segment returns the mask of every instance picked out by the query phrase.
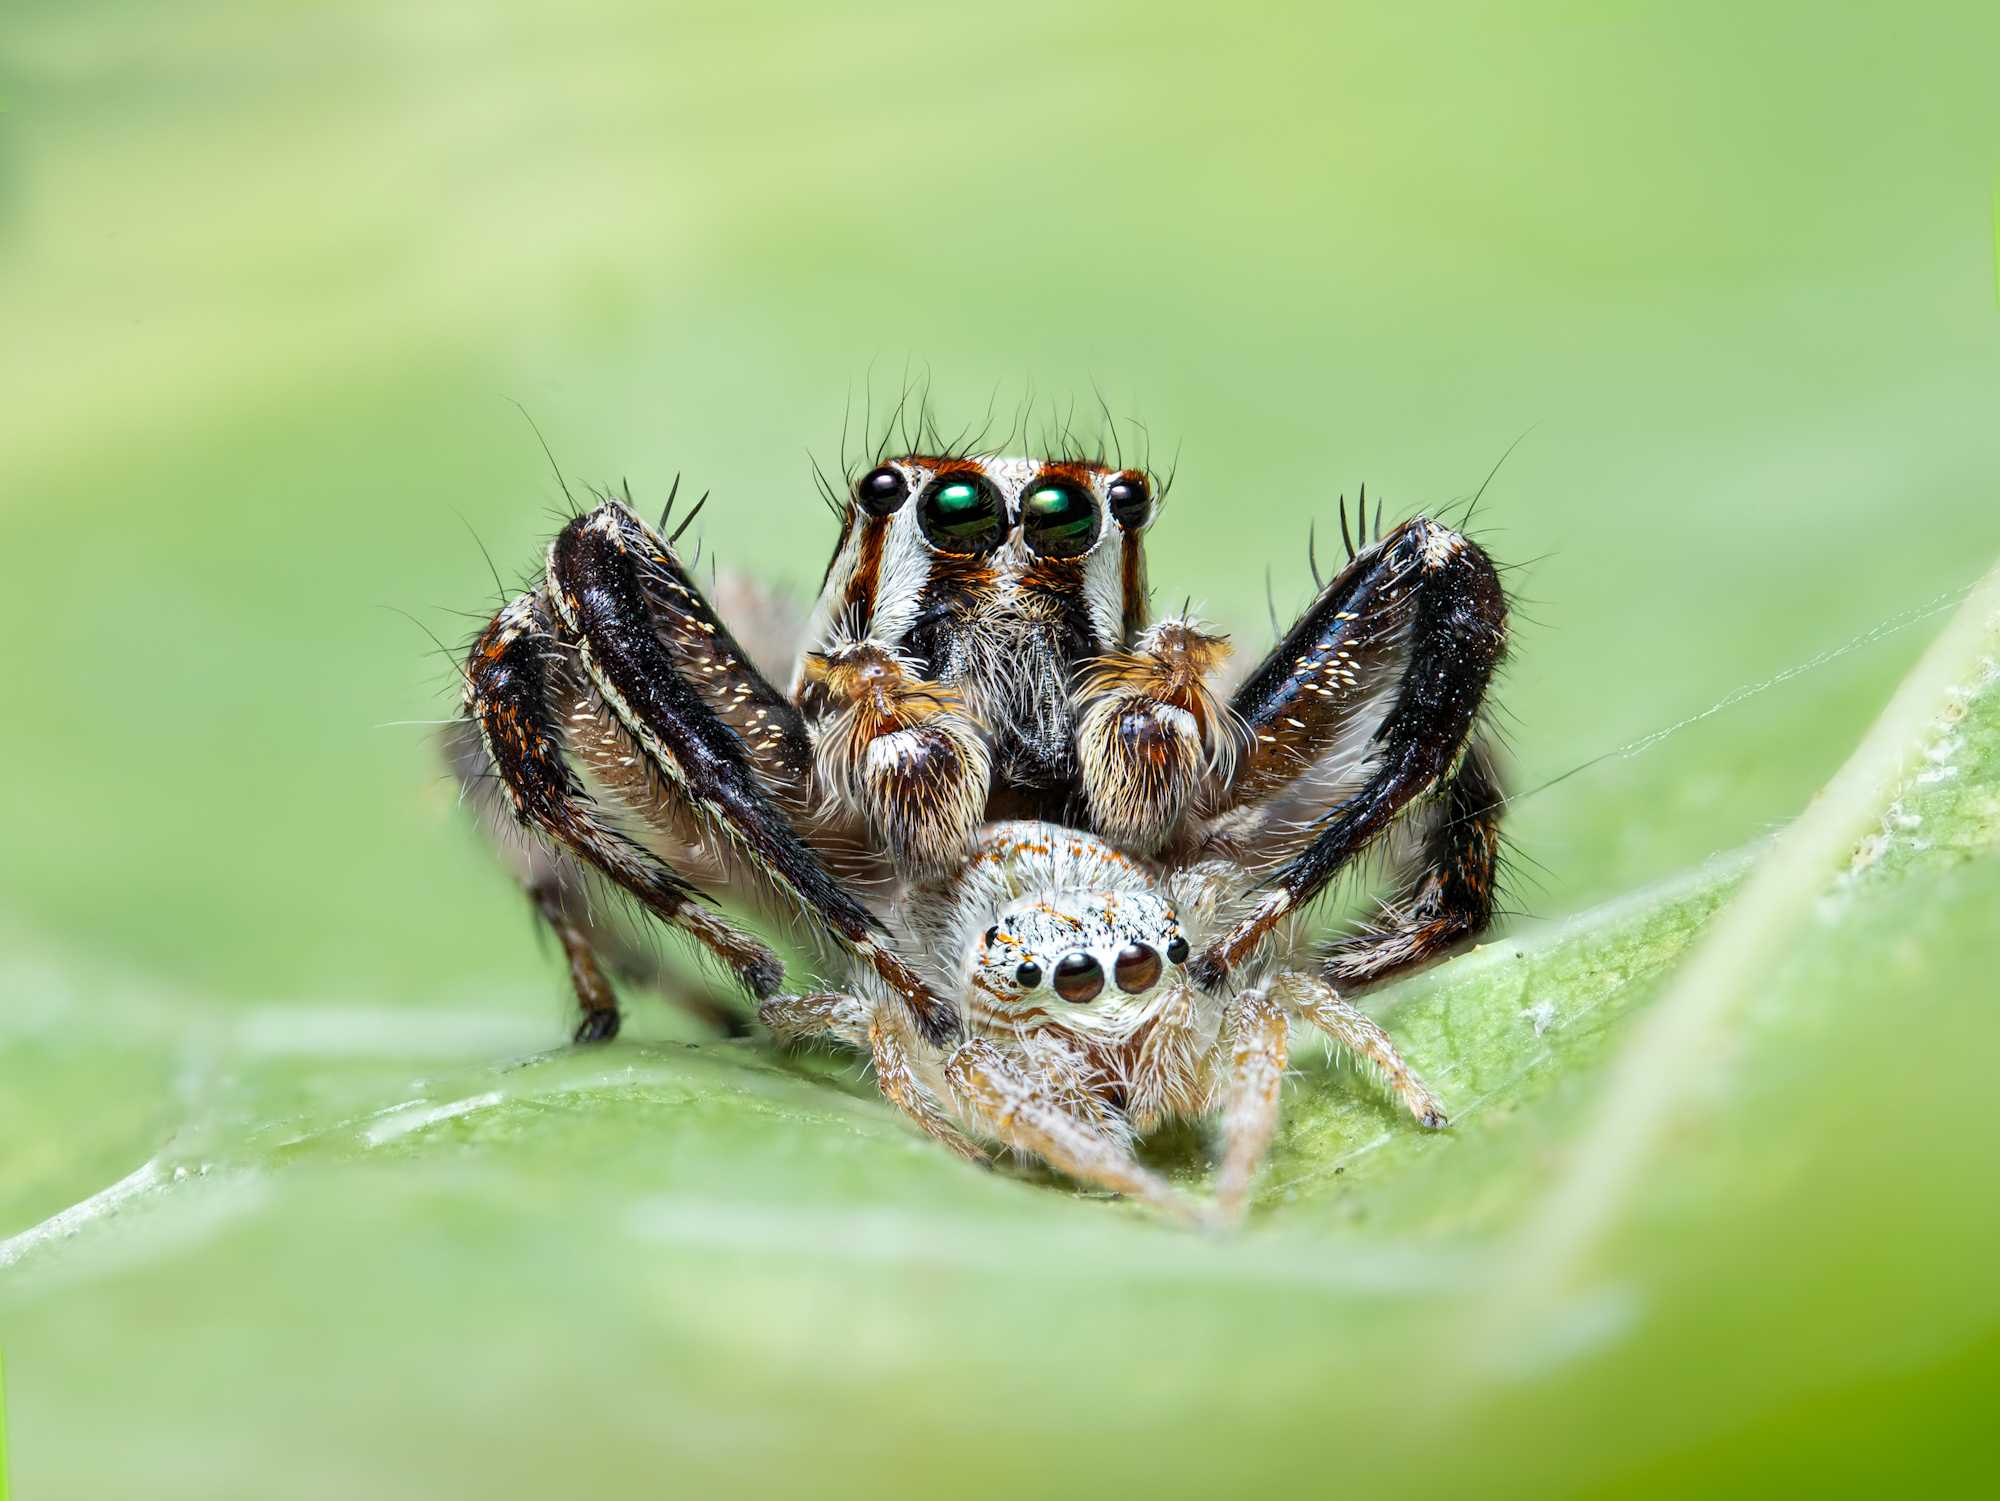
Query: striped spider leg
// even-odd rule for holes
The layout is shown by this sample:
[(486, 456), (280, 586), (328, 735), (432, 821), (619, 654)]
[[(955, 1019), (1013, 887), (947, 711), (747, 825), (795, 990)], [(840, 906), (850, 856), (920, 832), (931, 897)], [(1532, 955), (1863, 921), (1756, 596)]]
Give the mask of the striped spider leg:
[[(736, 1036), (748, 1030), (739, 1014), (712, 997), (703, 976), (689, 970), (592, 886), (590, 870), (532, 827), (523, 827), (475, 722), (461, 719), (450, 726), (444, 739), (448, 763), (460, 786), (464, 802), (473, 810), (504, 865), (529, 898), (535, 912), (560, 945), (582, 1015), (575, 1034), (579, 1042), (599, 1041), (616, 1033), (620, 1017), (613, 979), (648, 986), (716, 1032)], [(703, 890), (727, 890), (729, 874), (697, 845), (676, 846), (670, 867)], [(588, 720), (570, 725), (571, 733), (612, 739), (593, 709)], [(610, 754), (614, 764), (623, 753), (614, 749)], [(589, 760), (587, 738), (582, 758)]]
[[(550, 546), (544, 585), (506, 605), (475, 643), (466, 664), (466, 712), (519, 819), (727, 965), (755, 997), (774, 993), (783, 969), (769, 949), (714, 913), (691, 882), (661, 855), (661, 848), (703, 847), (747, 886), (759, 885), (802, 915), (836, 947), (866, 964), (900, 1000), (920, 1034), (943, 1038), (956, 1027), (956, 1015), (889, 946), (883, 924), (831, 870), (794, 821), (811, 785), (808, 741), (797, 711), (758, 671), (715, 616), (669, 544), (625, 505), (612, 500), (569, 523)], [(617, 1031), (576, 949), (588, 939), (558, 925), (585, 1014), (578, 1038), (592, 1041)]]
[(1507, 603), (1496, 572), (1485, 552), (1455, 531), (1418, 516), (1355, 555), (1233, 697), (1230, 710), (1251, 738), (1207, 830), (1206, 848), (1274, 864), (1257, 903), (1201, 954), (1194, 967), (1199, 984), (1214, 989), (1290, 915), (1306, 907), (1342, 869), (1411, 814), (1414, 849), (1398, 893), (1372, 928), (1334, 945), (1325, 961), (1325, 976), (1335, 981), (1371, 981), (1422, 962), (1483, 931), (1491, 919), (1501, 799), (1492, 755), (1474, 729), (1506, 638)]

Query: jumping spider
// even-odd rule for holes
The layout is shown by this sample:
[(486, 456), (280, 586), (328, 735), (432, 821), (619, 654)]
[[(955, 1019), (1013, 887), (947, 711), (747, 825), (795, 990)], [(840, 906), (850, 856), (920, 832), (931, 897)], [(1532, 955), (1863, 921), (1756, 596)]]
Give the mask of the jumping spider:
[[(1180, 1215), (1198, 1211), (1131, 1154), (1131, 1137), (1167, 1120), (1221, 1115), (1223, 1141), (1215, 1213), (1238, 1218), (1274, 1131), (1291, 1018), (1309, 1020), (1372, 1065), (1421, 1124), (1442, 1127), (1445, 1114), (1381, 1030), (1338, 993), (1433, 959), (1482, 931), (1491, 917), (1501, 794), (1476, 722), (1505, 638), (1507, 602), (1491, 561), (1462, 535), (1420, 516), (1363, 543), (1273, 650), (1224, 700), (1225, 639), (1186, 615), (1149, 622), (1143, 538), (1157, 505), (1147, 473), (1097, 463), (963, 455), (892, 457), (856, 480), (788, 692), (773, 686), (698, 588), (674, 545), (617, 498), (575, 517), (549, 546), (544, 581), (503, 607), (470, 648), (457, 765), (568, 956), (586, 1042), (616, 1035), (619, 1010), (598, 962), (629, 950), (586, 900), (593, 877), (605, 878), (733, 971), (781, 1038), (832, 1037), (867, 1052), (883, 1094), (935, 1138), (968, 1157), (984, 1137)], [(1302, 918), (1330, 880), (1367, 849), (1389, 849), (1402, 873), (1375, 922), (1311, 953)], [(784, 914), (817, 936), (842, 988), (784, 995), (782, 962), (758, 939), (717, 913), (704, 891)]]

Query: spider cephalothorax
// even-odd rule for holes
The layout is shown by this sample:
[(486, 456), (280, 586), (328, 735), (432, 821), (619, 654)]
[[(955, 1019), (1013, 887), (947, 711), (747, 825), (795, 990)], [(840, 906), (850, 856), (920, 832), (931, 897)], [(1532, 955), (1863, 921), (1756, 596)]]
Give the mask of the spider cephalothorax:
[[(1419, 964), (1478, 933), (1491, 917), (1500, 795), (1475, 723), (1504, 641), (1506, 600), (1485, 553), (1455, 531), (1417, 517), (1350, 551), (1347, 565), (1233, 693), (1220, 682), (1229, 643), (1190, 617), (1150, 620), (1142, 540), (1158, 497), (1143, 471), (1093, 463), (965, 455), (888, 458), (852, 483), (821, 595), (805, 627), (789, 692), (779, 691), (695, 584), (672, 543), (618, 499), (576, 517), (550, 545), (543, 580), (498, 613), (470, 650), (458, 767), (488, 808), (541, 837), (503, 843), (567, 952), (589, 1040), (614, 1034), (618, 1012), (598, 959), (645, 968), (587, 903), (590, 877), (607, 880), (731, 969), (783, 1032), (831, 1031), (869, 1049), (882, 1090), (934, 1134), (963, 1147), (962, 1127), (1034, 1151), (1067, 1170), (1167, 1202), (1122, 1154), (1129, 1129), (1216, 1109), (1244, 1119), (1247, 1057), (1282, 1070), (1284, 1017), (1303, 1015), (1359, 1049), (1365, 1024), (1333, 990)], [(1302, 916), (1335, 875), (1380, 843), (1403, 867), (1378, 920), (1299, 963)], [(715, 913), (705, 895), (744, 898), (797, 920), (829, 947), (842, 990), (781, 998), (782, 964), (761, 942)], [(746, 640), (772, 636), (755, 591), (727, 584)], [(1377, 1031), (1364, 1048), (1403, 1093), (1407, 1072)], [(1262, 1145), (1224, 1186), (1238, 1203)]]
[(1079, 815), (1092, 788), (1088, 752), (1079, 742), (1079, 674), (1132, 641), (1144, 622), (1146, 599), (1142, 535), (1154, 512), (1151, 483), (1142, 472), (1081, 463), (1002, 458), (911, 456), (879, 464), (854, 486), (793, 688), (820, 749), (823, 782), (906, 857), (929, 869), (948, 868), (988, 816), (1028, 813), (1062, 819)]

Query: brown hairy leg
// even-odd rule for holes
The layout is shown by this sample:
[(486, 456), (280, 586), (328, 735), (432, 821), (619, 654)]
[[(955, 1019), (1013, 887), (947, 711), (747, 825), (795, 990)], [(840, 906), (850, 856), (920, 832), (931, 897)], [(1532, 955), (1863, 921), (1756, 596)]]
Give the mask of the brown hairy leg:
[(877, 642), (861, 640), (806, 657), (798, 703), (814, 726), (820, 781), (866, 824), (873, 837), (917, 873), (941, 873), (954, 867), (967, 853), (980, 825), (988, 795), (991, 762), (985, 740), (951, 689), (918, 677), (894, 652)]
[(618, 1034), (621, 1023), (616, 995), (599, 968), (586, 926), (572, 918), (558, 884), (547, 882), (531, 888), (529, 894), (565, 952), (571, 983), (583, 1014), (574, 1034), (574, 1042), (583, 1043), (608, 1040)]
[(1183, 1222), (1197, 1223), (1205, 1219), (1199, 1207), (1135, 1159), (1125, 1145), (1056, 1106), (1025, 1072), (1016, 1067), (990, 1042), (980, 1039), (964, 1044), (945, 1061), (945, 1078), (970, 1120), (1008, 1146), (1035, 1156), (1069, 1177), (1145, 1203)]
[[(727, 965), (753, 994), (770, 994), (783, 974), (782, 964), (765, 945), (703, 906), (699, 890), (650, 851), (619, 830), (585, 786), (570, 762), (563, 706), (574, 692), (567, 659), (552, 637), (540, 597), (530, 593), (504, 607), (474, 644), (466, 666), (465, 714), (478, 733), (477, 776), (492, 775), (506, 796), (516, 821), (639, 901), (652, 915), (689, 936)], [(602, 1038), (616, 1028), (602, 1018), (604, 985), (586, 936), (572, 920), (567, 937), (559, 929), (585, 1015), (585, 1031)]]
[(1169, 839), (1201, 795), (1228, 779), (1235, 749), (1227, 712), (1211, 688), (1213, 675), (1230, 653), (1226, 638), (1204, 632), (1190, 619), (1169, 619), (1144, 632), (1132, 650), (1100, 657), (1085, 675), (1079, 688), (1078, 760), (1093, 827), (1109, 840), (1148, 853)]
[(1442, 1104), (1409, 1067), (1389, 1037), (1377, 1023), (1343, 999), (1325, 981), (1295, 970), (1281, 975), (1267, 987), (1272, 999), (1318, 1028), (1334, 1042), (1377, 1070), (1389, 1090), (1420, 1124), (1431, 1129), (1442, 1129), (1450, 1123)]
[[(670, 585), (684, 596), (699, 597), (677, 576), (671, 547), (625, 506), (612, 501), (568, 524), (549, 547), (546, 589), (563, 641), (575, 650), (579, 673), (664, 786), (782, 899), (832, 941), (869, 966), (903, 1000), (918, 1030), (935, 1043), (956, 1035), (957, 1011), (893, 951), (885, 927), (803, 838), (758, 771), (760, 759), (799, 751), (802, 731), (796, 710), (764, 684), (765, 701), (731, 691), (746, 718), (740, 728), (714, 706), (660, 628), (648, 589)], [(715, 643), (706, 619), (689, 616), (701, 641)], [(745, 658), (738, 672), (752, 672)]]
[(1222, 1117), (1224, 1151), (1217, 1177), (1216, 1214), (1224, 1223), (1237, 1224), (1243, 1219), (1253, 1181), (1268, 1152), (1277, 1127), (1282, 1082), (1288, 1059), (1289, 1019), (1285, 1010), (1262, 989), (1251, 989), (1233, 998), (1225, 1014), (1225, 1033), (1230, 1046), (1231, 1074)]
[(615, 909), (615, 899), (579, 862), (520, 828), (475, 724), (462, 720), (446, 727), (442, 747), (447, 764), (503, 865), (525, 892), (563, 950), (571, 986), (583, 1015), (576, 1040), (595, 1041), (617, 1035), (618, 1023), (600, 1013), (617, 1007), (615, 982), (645, 986), (673, 1006), (727, 1037), (746, 1033), (747, 1018), (715, 997), (707, 977), (672, 962), (649, 933), (639, 934)]
[(862, 998), (842, 992), (819, 992), (804, 995), (775, 997), (761, 1004), (758, 1018), (783, 1042), (800, 1046), (828, 1038), (868, 1052), (881, 1094), (930, 1136), (964, 1159), (984, 1166), (987, 1155), (956, 1126), (928, 1088), (916, 1076), (909, 1059), (913, 1040), (900, 1014), (881, 1011)]

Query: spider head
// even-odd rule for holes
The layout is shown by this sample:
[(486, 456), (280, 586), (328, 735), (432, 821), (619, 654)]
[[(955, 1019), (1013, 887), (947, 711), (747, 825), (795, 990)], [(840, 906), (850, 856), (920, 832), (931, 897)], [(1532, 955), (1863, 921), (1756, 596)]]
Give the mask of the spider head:
[(1106, 1040), (1123, 1038), (1154, 1013), (1170, 989), (1180, 984), (1191, 946), (1174, 911), (1164, 897), (1145, 891), (1058, 891), (1022, 898), (1004, 907), (974, 945), (968, 961), (973, 1014), (1004, 1030), (1021, 1031), (1047, 1027)]
[(1144, 628), (1146, 591), (1141, 538), (1155, 511), (1155, 487), (1143, 471), (1077, 461), (1013, 457), (912, 455), (884, 460), (854, 481), (845, 509), (842, 539), (825, 581), (813, 635), (818, 640), (836, 632), (872, 639), (896, 651), (923, 678), (959, 687), (970, 713), (995, 732), (996, 774), (1013, 787), (1063, 794), (1075, 781), (1069, 681), (1076, 666), (1117, 649)]

